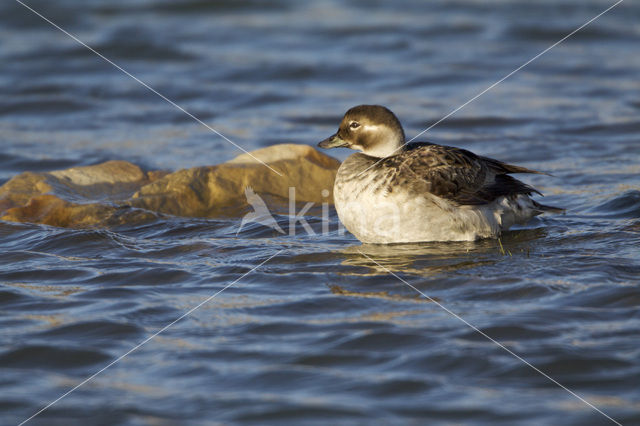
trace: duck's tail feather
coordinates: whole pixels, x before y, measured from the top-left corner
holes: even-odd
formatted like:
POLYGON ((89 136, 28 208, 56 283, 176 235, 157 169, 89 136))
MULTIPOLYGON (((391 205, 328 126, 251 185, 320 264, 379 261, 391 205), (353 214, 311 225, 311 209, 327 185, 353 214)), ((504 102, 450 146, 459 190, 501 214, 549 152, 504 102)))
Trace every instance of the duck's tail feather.
POLYGON ((481 157, 489 166, 494 172, 498 174, 521 173, 536 174, 552 176, 552 175, 546 172, 537 171, 520 166, 505 163, 491 158, 485 157, 481 157))
POLYGON ((533 200, 531 200, 533 204, 534 207, 542 213, 546 212, 550 213, 563 214, 566 212, 566 209, 545 205, 537 202, 533 200))

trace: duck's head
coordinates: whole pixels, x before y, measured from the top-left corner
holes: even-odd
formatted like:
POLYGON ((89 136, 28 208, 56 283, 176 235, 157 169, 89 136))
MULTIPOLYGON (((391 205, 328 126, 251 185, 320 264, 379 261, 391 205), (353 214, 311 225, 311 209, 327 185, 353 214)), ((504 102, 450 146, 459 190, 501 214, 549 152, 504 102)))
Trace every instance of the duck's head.
POLYGON ((328 148, 345 147, 361 151, 365 154, 375 157, 382 158, 398 154, 405 141, 404 131, 397 117, 386 107, 378 105, 359 105, 348 110, 344 116, 336 133, 318 144, 319 147, 328 148))

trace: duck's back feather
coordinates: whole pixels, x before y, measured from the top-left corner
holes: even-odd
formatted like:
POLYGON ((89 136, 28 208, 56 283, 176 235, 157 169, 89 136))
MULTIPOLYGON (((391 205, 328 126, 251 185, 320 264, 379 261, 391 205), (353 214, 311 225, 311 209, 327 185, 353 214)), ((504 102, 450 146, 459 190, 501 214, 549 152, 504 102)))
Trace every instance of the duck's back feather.
POLYGON ((390 173, 389 186, 403 186, 418 194, 427 192, 460 205, 476 205, 487 204, 502 196, 515 196, 521 194, 529 195, 540 192, 528 185, 508 175, 508 173, 541 173, 527 168, 511 165, 486 157, 482 157, 464 149, 428 143, 414 143, 409 145, 400 154, 383 159, 373 167, 383 174, 390 173))

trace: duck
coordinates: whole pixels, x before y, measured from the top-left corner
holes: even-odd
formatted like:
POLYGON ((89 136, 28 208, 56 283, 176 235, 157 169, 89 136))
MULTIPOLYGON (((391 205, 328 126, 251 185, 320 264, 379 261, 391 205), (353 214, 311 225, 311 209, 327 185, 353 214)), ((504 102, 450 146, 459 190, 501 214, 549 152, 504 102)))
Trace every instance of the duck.
POLYGON ((427 142, 406 142, 403 128, 399 120, 391 110, 381 105, 359 105, 348 110, 344 115, 336 133, 318 143, 319 147, 326 149, 344 147, 359 151, 349 156, 339 167, 334 184, 334 203, 339 219, 346 229, 363 243, 378 244, 411 243, 437 241, 471 241, 488 238, 498 238, 514 224, 525 224, 534 217, 543 213, 562 213, 563 209, 542 204, 530 198, 535 194, 542 195, 537 189, 515 178, 510 174, 547 174, 475 154, 464 149, 427 142))

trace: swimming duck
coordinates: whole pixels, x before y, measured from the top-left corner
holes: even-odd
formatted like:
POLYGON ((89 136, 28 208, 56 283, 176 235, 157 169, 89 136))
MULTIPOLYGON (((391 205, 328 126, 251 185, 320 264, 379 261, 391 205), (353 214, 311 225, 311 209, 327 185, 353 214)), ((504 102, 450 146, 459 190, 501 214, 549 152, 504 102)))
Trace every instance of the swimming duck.
POLYGON ((362 242, 383 244, 431 241, 467 241, 485 238, 497 238, 512 225, 525 223, 535 216, 545 212, 563 212, 559 208, 543 205, 529 198, 534 193, 542 195, 538 190, 508 175, 512 173, 543 173, 478 155, 463 149, 423 142, 405 144, 405 135, 400 121, 388 108, 377 105, 359 105, 346 112, 336 133, 318 144, 322 148, 347 147, 361 152, 352 154, 340 165, 334 185, 334 201, 339 218, 345 227, 362 242))

